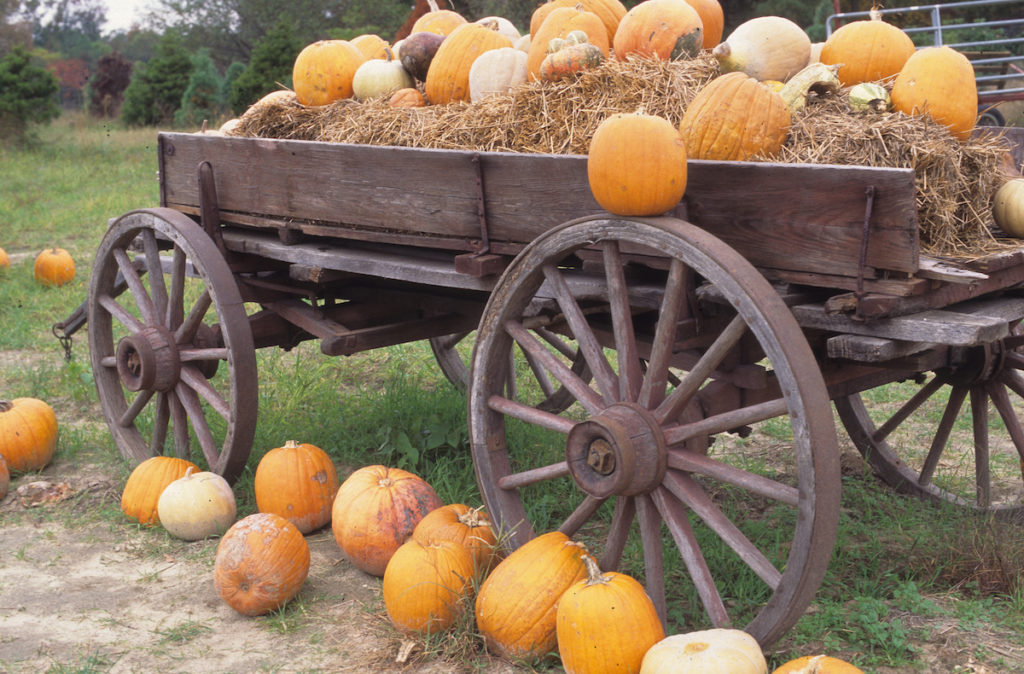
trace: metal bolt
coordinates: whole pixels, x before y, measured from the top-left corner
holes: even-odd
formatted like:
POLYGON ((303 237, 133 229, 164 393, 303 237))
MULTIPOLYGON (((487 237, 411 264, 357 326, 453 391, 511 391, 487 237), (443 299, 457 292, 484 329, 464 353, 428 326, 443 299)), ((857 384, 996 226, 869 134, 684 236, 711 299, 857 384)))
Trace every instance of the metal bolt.
POLYGON ((606 440, 600 439, 596 439, 589 445, 587 459, 587 464, 597 472, 603 475, 610 475, 615 469, 615 456, 610 445, 606 440))

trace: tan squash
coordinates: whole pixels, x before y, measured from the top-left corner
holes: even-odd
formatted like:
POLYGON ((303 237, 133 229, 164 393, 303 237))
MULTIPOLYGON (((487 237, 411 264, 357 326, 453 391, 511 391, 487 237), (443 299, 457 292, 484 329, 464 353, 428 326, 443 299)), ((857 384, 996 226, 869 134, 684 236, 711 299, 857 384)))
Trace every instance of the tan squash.
POLYGON ((714 48, 712 52, 717 59, 723 72, 741 71, 758 80, 776 80, 785 81, 805 67, 810 62, 811 42, 805 31, 789 19, 777 16, 764 16, 751 19, 741 24, 721 43, 714 48))
POLYGON ((1013 237, 1024 238, 1024 178, 1016 178, 1007 181, 997 190, 993 200, 992 212, 996 224, 1007 234, 1013 237))

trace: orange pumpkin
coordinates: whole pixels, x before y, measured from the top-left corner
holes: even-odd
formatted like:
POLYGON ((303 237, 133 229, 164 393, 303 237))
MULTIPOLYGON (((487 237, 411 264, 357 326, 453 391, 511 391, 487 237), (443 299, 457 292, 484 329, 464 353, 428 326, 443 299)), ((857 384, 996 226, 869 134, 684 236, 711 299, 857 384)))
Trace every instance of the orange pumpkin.
POLYGON ((338 488, 338 478, 332 459, 321 449, 311 444, 289 440, 281 447, 272 449, 263 456, 257 466, 254 478, 254 491, 258 509, 262 512, 272 512, 289 520, 304 534, 319 529, 330 521, 334 498, 338 488))
POLYGON ((425 515, 444 504, 431 486, 420 477, 400 469, 374 465, 358 469, 347 478, 338 490, 332 510, 332 527, 335 538, 344 555, 359 569, 376 576, 383 576, 388 562, 396 550, 412 533, 415 527, 425 515))
POLYGON ((140 463, 130 474, 123 491, 121 501, 121 508, 126 515, 144 525, 152 526, 159 524, 158 505, 160 496, 165 488, 174 481, 185 476, 189 469, 199 472, 198 466, 188 460, 169 456, 154 456, 140 463))
POLYGON ((6 496, 8 492, 10 483, 10 473, 6 461, 3 456, 3 454, 0 454, 0 501, 2 501, 6 496))
POLYGON ((583 31, 587 36, 587 41, 599 48, 603 55, 607 56, 609 47, 604 26, 599 17, 594 13, 581 9, 581 6, 557 8, 550 12, 531 41, 527 59, 527 69, 528 77, 531 81, 539 79, 541 65, 547 55, 550 43, 557 38, 564 38, 571 32, 577 30, 583 31))
POLYGON ((0 400, 0 452, 6 461, 8 470, 17 472, 42 470, 51 461, 56 449, 58 426, 56 416, 52 408, 44 401, 28 397, 9 400, 0 400))
POLYGON ((496 31, 495 28, 475 23, 467 23, 457 28, 442 41, 430 63, 425 82, 425 96, 432 104, 442 104, 470 100, 469 73, 474 60, 481 54, 489 50, 512 46, 510 40, 496 31))
POLYGON ((362 52, 350 42, 343 40, 322 40, 306 46, 297 56, 293 68, 293 86, 298 102, 308 106, 320 106, 353 96, 352 82, 356 70, 366 59, 362 52))
POLYGON ((632 54, 669 60, 696 56, 703 47, 703 25, 699 13, 684 0, 645 0, 628 11, 620 23, 613 42, 614 53, 620 61, 632 54))
POLYGON ((973 67, 966 56, 947 46, 923 48, 915 52, 908 60, 896 78, 891 93, 892 104, 895 109, 909 115, 927 114, 937 122, 946 126, 954 136, 963 141, 969 137, 977 121, 977 87, 973 67))
POLYGON ((787 662, 773 670, 772 674, 864 674, 860 668, 837 658, 823 655, 815 655, 813 656, 803 656, 787 662))
POLYGON ((881 20, 881 14, 872 8, 869 20, 855 21, 842 26, 829 36, 822 47, 819 58, 822 63, 829 65, 841 64, 837 74, 843 86, 848 87, 864 82, 871 82, 897 75, 915 50, 914 43, 906 33, 898 28, 881 20))
POLYGON ((438 508, 427 514, 416 526, 412 534, 412 539, 425 543, 440 541, 450 541, 469 549, 478 569, 488 570, 497 555, 497 539, 489 518, 482 508, 471 508, 464 504, 450 504, 438 508))
POLYGON ((639 113, 629 114, 614 114, 602 121, 595 132, 590 144, 587 164, 589 185, 596 201, 605 209, 618 215, 629 216, 659 215, 675 207, 685 192, 687 177, 687 154, 686 147, 677 129, 667 120, 661 117, 639 113))
POLYGON ((573 583, 587 576, 582 557, 586 548, 571 541, 565 534, 556 531, 541 535, 524 544, 499 563, 479 588, 475 604, 477 626, 490 650, 502 656, 514 658, 540 658, 556 648, 556 608, 559 598, 573 583))
POLYGON ((41 251, 35 259, 34 268, 34 276, 37 281, 48 286, 61 286, 73 280, 76 270, 74 260, 67 250, 55 247, 41 251))
POLYGON ((561 7, 569 7, 574 8, 578 6, 585 11, 591 12, 599 17, 605 27, 607 36, 607 42, 610 46, 620 22, 627 12, 625 6, 618 0, 552 0, 538 6, 531 16, 530 31, 531 37, 535 37, 540 27, 550 12, 561 7))
POLYGON ((289 521, 272 513, 256 513, 237 522, 228 529, 218 546, 214 567, 214 584, 221 598, 236 611, 247 616, 261 615, 281 607, 297 594, 308 575, 310 560, 309 546, 300 531, 289 521))
POLYGON ((0 248, 0 269, 8 269, 10 266, 10 260, 9 256, 3 248, 0 248))
POLYGON ((692 159, 734 160, 746 160, 758 155, 771 156, 778 153, 787 137, 791 119, 787 106, 779 94, 742 72, 736 71, 715 78, 696 95, 684 114, 680 124, 680 131, 692 159))
POLYGON ((587 568, 587 577, 573 584, 559 599, 556 612, 556 631, 558 648, 563 666, 568 674, 586 674, 591 672, 626 673, 639 671, 644 655, 649 648, 666 636, 653 603, 640 583, 630 576, 613 572, 602 574, 595 560, 587 554, 583 558, 587 568))
POLYGON ((706 49, 711 49, 718 45, 721 41, 724 29, 724 13, 719 0, 686 0, 688 4, 696 10, 702 21, 703 36, 702 47, 706 49))
POLYGON ((388 102, 388 106, 397 108, 414 107, 422 107, 426 106, 426 101, 422 94, 418 89, 409 87, 400 89, 393 93, 388 102))
POLYGON ((457 28, 468 23, 467 19, 455 11, 447 9, 437 9, 427 12, 418 18, 411 29, 410 34, 418 32, 429 32, 444 36, 449 35, 457 28))
POLYGON ((391 46, 386 40, 375 34, 363 34, 351 39, 350 43, 358 49, 363 55, 365 60, 376 59, 390 60, 390 54, 391 46))
POLYGON ((400 630, 422 634, 430 634, 449 629, 467 609, 475 571, 473 555, 469 549, 452 541, 442 540, 423 542, 412 538, 399 547, 389 561, 383 576, 382 591, 386 611, 393 624, 400 630))

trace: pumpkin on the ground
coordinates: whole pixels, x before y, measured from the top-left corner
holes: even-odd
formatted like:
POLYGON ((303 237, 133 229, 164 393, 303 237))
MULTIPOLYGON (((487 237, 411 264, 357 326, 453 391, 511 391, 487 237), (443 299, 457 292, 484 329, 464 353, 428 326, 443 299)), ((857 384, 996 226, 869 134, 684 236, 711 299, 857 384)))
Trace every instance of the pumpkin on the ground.
POLYGON ((376 576, 382 576, 391 557, 398 548, 412 533, 416 526, 425 515, 444 504, 433 488, 423 479, 407 471, 378 465, 362 467, 352 473, 338 489, 332 509, 332 528, 335 538, 345 557, 361 570, 376 576))
POLYGON ((472 552, 467 547, 450 540, 437 539, 426 542, 411 538, 399 547, 389 561, 383 576, 382 591, 386 611, 393 624, 400 630, 421 634, 431 634, 449 629, 468 609, 475 575, 475 564, 472 552))
POLYGON ((774 670, 771 674, 864 674, 863 670, 845 661, 834 657, 823 655, 813 655, 800 657, 785 663, 774 670))
POLYGON ((10 266, 10 260, 9 256, 3 248, 0 248, 0 270, 4 269, 8 269, 10 266))
POLYGON ((937 122, 946 126, 955 137, 962 141, 969 137, 976 123, 978 103, 977 87, 973 66, 965 55, 947 46, 921 48, 910 56, 894 81, 891 93, 892 104, 895 109, 908 115, 927 114, 937 122))
POLYGON ((199 472, 189 467, 184 476, 170 483, 163 491, 158 499, 157 510, 160 523, 171 535, 186 541, 193 541, 224 534, 235 521, 237 510, 234 494, 230 486, 222 476, 208 471, 199 472))
POLYGON ((362 52, 348 41, 342 40, 323 40, 311 44, 302 49, 296 58, 293 68, 293 86, 298 102, 307 106, 323 106, 338 100, 349 98, 353 95, 352 83, 356 70, 366 59, 362 52))
POLYGON ((34 278, 39 282, 48 286, 61 286, 74 279, 76 270, 74 259, 67 250, 57 247, 42 250, 37 256, 34 263, 34 278))
POLYGON ((587 577, 569 587, 559 600, 556 612, 556 631, 558 648, 563 666, 568 674, 588 674, 592 672, 604 672, 609 674, 638 672, 646 651, 666 636, 654 605, 641 584, 629 575, 614 572, 602 573, 594 559, 586 554, 583 558, 587 568, 587 577))
POLYGON ((330 521, 335 495, 338 489, 338 478, 332 459, 320 448, 311 444, 288 440, 283 446, 272 449, 263 456, 257 466, 254 478, 254 491, 258 509, 262 512, 273 512, 294 523, 303 534, 319 529, 330 521))
POLYGON ((450 504, 438 508, 427 514, 416 526, 412 534, 412 539, 425 543, 442 540, 450 541, 467 548, 472 554, 477 568, 485 572, 490 569, 498 553, 497 546, 497 538, 490 519, 482 508, 472 508, 464 504, 450 504))
POLYGON ((640 674, 768 674, 768 666, 759 644, 753 636, 738 629, 724 628, 715 628, 706 630, 668 636, 655 644, 648 650, 643 659, 640 674))
POLYGON ((10 471, 17 472, 35 471, 44 468, 51 461, 56 449, 58 426, 56 416, 51 406, 42 400, 27 397, 8 400, 0 400, 0 452, 3 456, 10 471))
POLYGON ((289 521, 272 513, 257 513, 246 517, 231 526, 219 543, 214 564, 214 584, 221 598, 236 611, 247 616, 263 615, 282 606, 295 596, 301 588, 308 574, 310 561, 309 546, 300 531, 289 521))
POLYGON ((8 492, 10 484, 10 472, 2 453, 0 453, 0 501, 2 501, 6 496, 8 492))
POLYGON ((166 456, 156 456, 143 461, 135 467, 129 476, 122 493, 121 504, 122 511, 129 517, 144 525, 155 525, 160 523, 158 509, 159 499, 165 488, 176 480, 184 476, 190 468, 196 472, 200 468, 190 461, 176 457, 166 456))
POLYGON ((703 47, 704 39, 703 23, 698 12, 685 0, 645 0, 629 10, 620 22, 613 41, 615 57, 623 61, 631 54, 658 58, 662 60, 674 60, 696 56, 703 47))

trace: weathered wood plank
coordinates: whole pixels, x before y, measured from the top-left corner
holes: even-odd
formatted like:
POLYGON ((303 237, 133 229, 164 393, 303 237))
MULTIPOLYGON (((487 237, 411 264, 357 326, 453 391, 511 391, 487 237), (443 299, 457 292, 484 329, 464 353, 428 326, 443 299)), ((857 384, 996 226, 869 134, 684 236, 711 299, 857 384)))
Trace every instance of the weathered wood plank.
POLYGON ((968 284, 989 278, 984 273, 967 269, 950 262, 921 255, 917 277, 943 281, 951 283, 963 283, 968 284))
POLYGON ((904 316, 868 321, 859 321, 845 315, 827 313, 821 303, 791 307, 800 325, 806 328, 822 329, 834 332, 910 341, 928 341, 938 344, 965 346, 987 343, 1006 336, 1009 332, 1007 323, 999 318, 972 315, 941 310, 931 310, 904 316))
POLYGON ((860 335, 844 334, 829 338, 826 342, 827 353, 830 358, 850 360, 867 363, 880 363, 922 352, 934 346, 929 342, 919 342, 905 341, 860 335))

